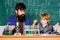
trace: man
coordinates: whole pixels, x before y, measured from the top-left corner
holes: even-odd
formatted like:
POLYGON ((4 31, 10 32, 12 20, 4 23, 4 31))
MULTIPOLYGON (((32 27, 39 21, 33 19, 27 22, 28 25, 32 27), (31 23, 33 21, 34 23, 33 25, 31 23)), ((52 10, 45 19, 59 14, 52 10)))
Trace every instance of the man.
MULTIPOLYGON (((21 30, 19 30, 22 35, 24 30, 24 25, 31 25, 31 20, 25 16, 26 7, 24 3, 17 3, 15 7, 15 9, 16 15, 12 16, 8 18, 8 23, 6 23, 10 26, 6 28, 7 29, 11 30, 13 35, 16 31, 16 23, 18 20, 19 24, 19 29, 21 30)), ((4 34, 5 34, 5 28, 3 33, 4 34)))

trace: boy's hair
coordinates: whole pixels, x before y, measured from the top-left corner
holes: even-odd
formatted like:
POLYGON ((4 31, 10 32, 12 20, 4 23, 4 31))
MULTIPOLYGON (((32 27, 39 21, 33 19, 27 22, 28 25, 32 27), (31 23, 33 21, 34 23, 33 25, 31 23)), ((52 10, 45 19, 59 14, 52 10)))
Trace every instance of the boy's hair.
POLYGON ((50 20, 50 16, 49 13, 43 13, 40 15, 40 19, 46 19, 48 22, 49 24, 50 20))
POLYGON ((22 10, 26 10, 26 7, 24 3, 17 3, 15 7, 15 10, 19 10, 18 9, 22 10))

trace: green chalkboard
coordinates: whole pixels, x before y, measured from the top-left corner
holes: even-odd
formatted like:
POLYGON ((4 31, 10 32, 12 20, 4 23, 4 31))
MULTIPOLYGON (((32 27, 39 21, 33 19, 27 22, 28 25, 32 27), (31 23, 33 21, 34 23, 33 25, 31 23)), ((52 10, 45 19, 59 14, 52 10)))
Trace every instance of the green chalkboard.
POLYGON ((39 18, 41 17, 39 17, 42 12, 46 12, 50 13, 51 17, 51 23, 52 25, 56 23, 57 22, 59 22, 60 24, 60 0, 0 0, 0 25, 6 25, 7 24, 7 20, 9 16, 16 14, 15 13, 14 6, 15 8, 16 3, 21 2, 25 3, 25 4, 27 7, 26 12, 26 16, 30 18, 31 18, 32 22, 33 22, 34 19, 37 19, 39 23, 40 19, 39 18))

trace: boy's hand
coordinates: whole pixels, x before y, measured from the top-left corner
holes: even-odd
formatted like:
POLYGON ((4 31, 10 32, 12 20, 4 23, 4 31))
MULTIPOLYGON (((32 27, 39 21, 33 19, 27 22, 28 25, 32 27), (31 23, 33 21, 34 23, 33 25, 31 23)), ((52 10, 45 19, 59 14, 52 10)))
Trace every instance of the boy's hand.
POLYGON ((33 23, 33 28, 37 22, 37 20, 34 20, 33 23))
POLYGON ((33 24, 34 22, 34 24, 37 23, 37 20, 34 20, 33 24))
POLYGON ((59 23, 56 23, 53 27, 55 32, 56 31, 57 31, 58 26, 59 28, 59 23))

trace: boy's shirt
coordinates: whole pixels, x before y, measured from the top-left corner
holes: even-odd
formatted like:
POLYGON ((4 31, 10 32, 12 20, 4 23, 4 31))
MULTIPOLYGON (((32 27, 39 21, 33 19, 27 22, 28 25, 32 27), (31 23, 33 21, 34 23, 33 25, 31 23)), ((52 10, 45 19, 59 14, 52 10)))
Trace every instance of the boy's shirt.
MULTIPOLYGON (((9 22, 6 24, 10 25, 14 25, 15 27, 15 28, 12 32, 13 35, 16 31, 16 24, 17 20, 16 15, 9 17, 7 21, 9 22)), ((24 25, 31 25, 31 20, 28 18, 26 18, 22 25, 23 25, 23 32, 24 30, 24 25)), ((5 33, 5 29, 9 29, 9 27, 6 27, 3 32, 3 35, 5 33)))
POLYGON ((48 24, 44 27, 43 28, 42 24, 39 24, 40 35, 41 34, 58 34, 58 32, 54 31, 53 26, 52 26, 49 24, 48 24))

